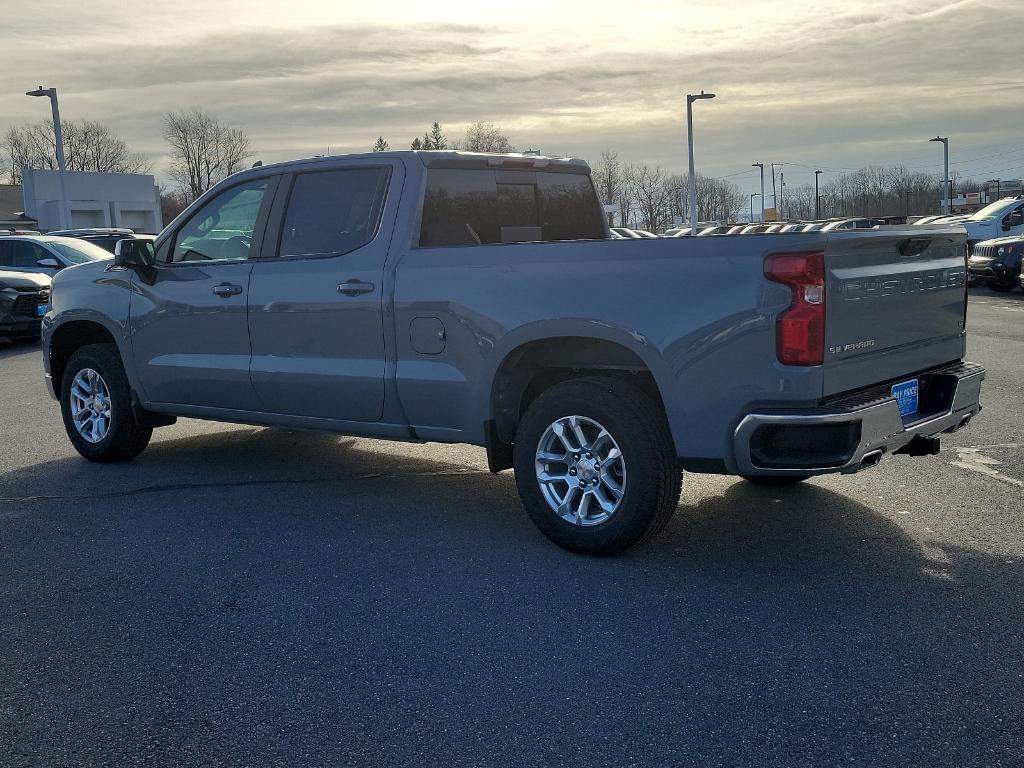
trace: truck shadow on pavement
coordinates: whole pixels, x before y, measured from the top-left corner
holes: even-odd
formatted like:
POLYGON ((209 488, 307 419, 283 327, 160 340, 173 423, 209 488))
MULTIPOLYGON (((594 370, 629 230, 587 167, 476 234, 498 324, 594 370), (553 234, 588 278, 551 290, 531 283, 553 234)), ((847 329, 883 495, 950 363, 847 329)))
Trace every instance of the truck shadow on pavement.
POLYGON ((0 478, 0 633, 10 638, 8 663, 0 675, 8 706, 33 734, 26 752, 89 755, 109 743, 177 744, 182 717, 188 722, 190 755, 198 761, 226 754, 266 763, 297 753, 313 763, 407 764, 410 753, 452 764, 546 764, 588 743, 591 765, 643 755, 643 764, 830 764, 971 764, 983 750, 987 765, 1011 764, 1021 739, 1019 658, 1024 584, 1021 560, 914 538, 894 521, 843 495, 813 483, 781 492, 716 478, 689 476, 681 507, 663 535, 619 558, 595 559, 568 554, 547 543, 521 511, 511 474, 487 474, 480 454, 464 451, 468 465, 438 459, 439 445, 405 446, 319 434, 243 428, 189 437, 163 436, 132 464, 102 467, 72 458, 35 465, 0 478), (32 680, 40 654, 65 660, 42 687, 9 688, 20 675, 32 680), (513 724, 518 737, 483 739, 513 724), (89 708, 66 692, 88 689, 89 708), (565 723, 564 712, 602 712, 565 723))

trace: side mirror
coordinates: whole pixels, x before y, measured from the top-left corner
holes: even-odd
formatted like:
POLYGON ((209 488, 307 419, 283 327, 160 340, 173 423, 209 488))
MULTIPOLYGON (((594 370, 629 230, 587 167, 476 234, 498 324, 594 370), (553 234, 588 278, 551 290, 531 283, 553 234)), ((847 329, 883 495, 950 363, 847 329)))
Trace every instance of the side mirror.
POLYGON ((59 270, 61 266, 56 259, 52 258, 45 258, 37 260, 37 265, 42 268, 58 269, 59 270))
POLYGON ((152 266, 155 261, 154 250, 152 240, 122 239, 115 244, 114 259, 115 266, 127 268, 147 267, 152 266))

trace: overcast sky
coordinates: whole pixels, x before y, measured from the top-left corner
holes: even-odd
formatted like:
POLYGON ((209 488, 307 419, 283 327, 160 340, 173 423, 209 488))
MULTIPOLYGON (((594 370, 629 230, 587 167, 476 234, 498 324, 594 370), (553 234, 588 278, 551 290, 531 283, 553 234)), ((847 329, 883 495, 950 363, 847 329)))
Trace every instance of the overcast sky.
POLYGON ((686 166, 685 93, 706 89, 719 97, 694 107, 698 170, 717 176, 729 176, 748 192, 757 189, 752 161, 785 162, 787 182, 794 186, 813 180, 813 168, 836 170, 902 162, 917 170, 941 173, 941 146, 925 142, 936 134, 949 135, 953 170, 982 179, 1024 176, 1024 0, 683 0, 463 2, 188 0, 147 4, 112 0, 24 3, 0 0, 5 32, 0 50, 0 127, 48 116, 45 102, 20 95, 39 84, 58 87, 63 117, 98 119, 151 158, 158 175, 164 165, 161 114, 196 105, 248 131, 258 158, 268 162, 318 154, 368 150, 379 134, 401 149, 437 119, 450 136, 459 137, 469 121, 484 120, 499 124, 517 146, 596 159, 603 148, 617 149, 621 158, 681 172, 686 166))

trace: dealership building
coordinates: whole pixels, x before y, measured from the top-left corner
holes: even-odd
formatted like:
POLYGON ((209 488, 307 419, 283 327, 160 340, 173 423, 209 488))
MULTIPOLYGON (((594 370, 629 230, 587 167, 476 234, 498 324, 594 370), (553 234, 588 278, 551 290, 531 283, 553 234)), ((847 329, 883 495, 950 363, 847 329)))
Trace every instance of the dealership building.
MULTIPOLYGON (((146 174, 136 174, 65 171, 65 180, 70 219, 67 228, 102 227, 123 227, 146 233, 158 233, 162 227, 159 189, 153 176, 146 174)), ((7 227, 16 221, 19 228, 46 231, 65 228, 61 218, 62 200, 59 171, 24 168, 22 172, 21 197, 22 207, 20 211, 1 211, 0 217, 7 227)), ((13 196, 12 185, 5 185, 9 197, 13 196)), ((9 200, 5 207, 11 207, 9 200)))

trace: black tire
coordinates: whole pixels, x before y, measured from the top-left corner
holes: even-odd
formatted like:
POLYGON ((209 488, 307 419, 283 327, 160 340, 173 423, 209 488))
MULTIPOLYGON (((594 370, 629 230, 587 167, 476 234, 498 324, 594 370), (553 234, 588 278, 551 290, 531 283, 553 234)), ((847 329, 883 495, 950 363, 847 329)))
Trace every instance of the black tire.
POLYGON ((138 422, 132 408, 131 389, 116 347, 111 344, 93 344, 82 347, 71 355, 63 373, 60 402, 65 428, 72 443, 81 456, 93 462, 118 462, 130 460, 143 451, 149 443, 152 433, 152 427, 143 425, 138 422), (110 414, 109 425, 105 436, 96 443, 88 441, 78 431, 71 415, 71 389, 75 378, 79 372, 87 368, 96 371, 102 378, 109 392, 110 414))
POLYGON ((532 521, 552 542, 570 551, 597 556, 615 555, 661 531, 677 508, 683 474, 677 465, 674 447, 664 413, 641 389, 615 379, 594 377, 572 380, 558 384, 543 393, 530 405, 517 428, 513 452, 516 484, 523 504, 532 521), (536 451, 545 432, 554 422, 569 416, 581 416, 599 423, 609 432, 621 451, 626 472, 626 480, 619 505, 607 520, 590 526, 575 525, 561 518, 544 498, 536 471, 536 451))
POLYGON ((992 291, 999 292, 1010 292, 1018 285, 1017 281, 1010 281, 1006 282, 990 282, 989 287, 992 291))
POLYGON ((796 485, 810 478, 810 475, 765 476, 756 476, 742 475, 742 479, 755 485, 767 487, 780 487, 796 485))

